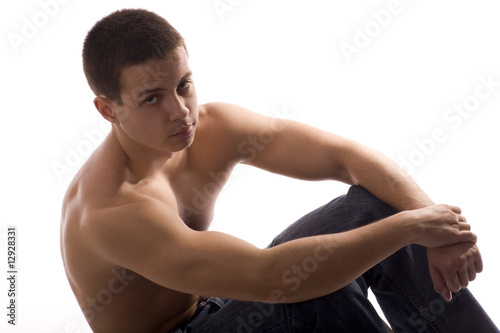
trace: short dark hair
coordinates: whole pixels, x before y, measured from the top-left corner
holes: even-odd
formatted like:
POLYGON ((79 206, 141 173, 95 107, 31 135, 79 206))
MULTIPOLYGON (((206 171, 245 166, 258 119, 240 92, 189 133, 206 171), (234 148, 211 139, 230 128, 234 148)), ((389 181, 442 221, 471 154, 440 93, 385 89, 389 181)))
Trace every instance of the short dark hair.
POLYGON ((82 53, 83 61, 83 69, 89 85, 93 92, 98 96, 102 95, 122 106, 121 93, 122 89, 121 80, 121 72, 126 67, 144 63, 151 59, 165 59, 179 46, 186 48, 184 38, 165 19, 155 13, 142 9, 123 9, 112 13, 98 21, 88 33, 85 39, 82 53))

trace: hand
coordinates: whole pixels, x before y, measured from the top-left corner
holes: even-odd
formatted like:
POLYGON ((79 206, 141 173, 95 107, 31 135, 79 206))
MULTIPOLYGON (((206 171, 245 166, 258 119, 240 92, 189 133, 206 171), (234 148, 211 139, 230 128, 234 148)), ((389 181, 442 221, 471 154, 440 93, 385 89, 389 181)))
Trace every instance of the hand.
POLYGON ((477 237, 470 230, 471 228, 462 215, 459 207, 446 205, 434 205, 424 208, 410 211, 413 216, 411 220, 417 227, 415 234, 414 243, 428 247, 441 247, 464 242, 476 243, 477 237))
POLYGON ((448 246, 436 248, 427 248, 430 275, 434 286, 434 289, 448 301, 452 300, 452 292, 456 292, 463 288, 467 287, 469 282, 474 280, 477 274, 483 270, 483 262, 478 248, 475 243, 468 242, 466 243, 460 243, 448 246))

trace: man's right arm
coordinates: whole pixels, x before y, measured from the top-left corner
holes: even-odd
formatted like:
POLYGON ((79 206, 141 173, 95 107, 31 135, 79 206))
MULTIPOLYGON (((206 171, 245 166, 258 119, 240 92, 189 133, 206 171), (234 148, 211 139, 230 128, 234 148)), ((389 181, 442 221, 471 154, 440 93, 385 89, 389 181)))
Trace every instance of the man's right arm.
POLYGON ((456 207, 439 205, 412 211, 405 211, 358 229, 342 233, 310 237, 291 241, 269 249, 260 249, 242 240, 223 233, 210 231, 195 231, 187 227, 174 210, 159 201, 142 199, 132 203, 102 210, 93 214, 82 228, 82 235, 98 255, 108 261, 136 272, 156 283, 170 289, 190 294, 216 296, 247 301, 278 302, 297 302, 322 296, 342 288, 370 268, 407 244, 414 243, 430 247, 443 246, 460 242, 475 242, 475 236, 456 207), (310 260, 316 260, 315 271, 306 273, 301 267, 310 260))

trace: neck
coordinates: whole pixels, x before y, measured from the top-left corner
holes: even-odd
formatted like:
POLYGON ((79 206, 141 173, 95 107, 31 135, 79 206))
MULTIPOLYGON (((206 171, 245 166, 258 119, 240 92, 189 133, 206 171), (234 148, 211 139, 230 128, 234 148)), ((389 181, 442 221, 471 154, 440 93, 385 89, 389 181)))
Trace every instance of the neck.
POLYGON ((132 141, 125 135, 124 135, 114 127, 111 134, 113 140, 120 146, 126 156, 126 163, 128 168, 135 178, 142 179, 149 177, 163 170, 167 164, 171 162, 178 153, 160 151, 153 149, 132 141))

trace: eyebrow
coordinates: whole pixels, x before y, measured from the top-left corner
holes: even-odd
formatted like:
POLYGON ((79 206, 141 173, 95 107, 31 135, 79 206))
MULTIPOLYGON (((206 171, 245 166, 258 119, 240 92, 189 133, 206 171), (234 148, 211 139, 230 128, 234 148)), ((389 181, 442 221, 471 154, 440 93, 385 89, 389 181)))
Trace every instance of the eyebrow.
MULTIPOLYGON (((140 98, 145 95, 151 93, 163 90, 165 90, 164 88, 158 87, 154 87, 156 88, 146 89, 142 91, 138 94, 137 98, 140 98)), ((192 75, 192 71, 188 71, 187 73, 183 75, 179 82, 181 82, 185 80, 187 78, 192 75)))
POLYGON ((145 95, 151 93, 159 91, 164 90, 164 88, 157 87, 155 88, 150 89, 146 89, 142 91, 141 91, 137 97, 138 98, 140 98, 145 95))

